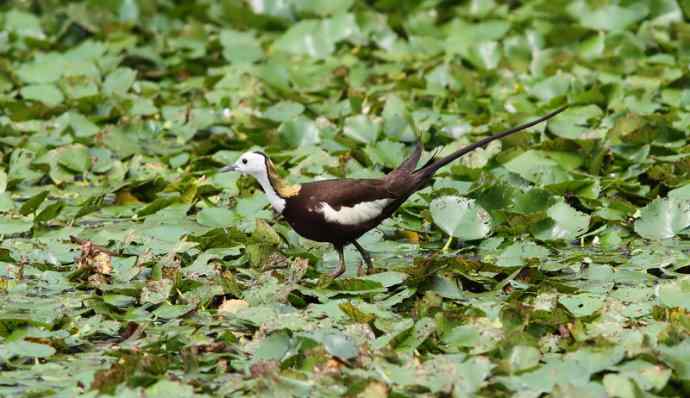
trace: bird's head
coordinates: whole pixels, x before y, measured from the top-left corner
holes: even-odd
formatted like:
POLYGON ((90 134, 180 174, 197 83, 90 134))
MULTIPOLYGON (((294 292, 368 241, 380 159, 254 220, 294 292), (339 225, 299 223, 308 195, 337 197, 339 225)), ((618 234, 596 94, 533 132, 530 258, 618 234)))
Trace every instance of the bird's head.
POLYGON ((266 156, 259 152, 248 151, 241 155, 235 163, 226 166, 220 169, 220 172, 236 171, 244 175, 250 175, 256 178, 268 175, 268 162, 266 156))
POLYGON ((300 185, 291 185, 284 181, 279 175, 274 165, 266 155, 260 152, 250 151, 241 155, 235 163, 223 167, 218 171, 223 172, 233 171, 238 172, 244 175, 249 175, 257 179, 266 193, 272 191, 282 198, 292 197, 298 194, 300 190, 300 185))

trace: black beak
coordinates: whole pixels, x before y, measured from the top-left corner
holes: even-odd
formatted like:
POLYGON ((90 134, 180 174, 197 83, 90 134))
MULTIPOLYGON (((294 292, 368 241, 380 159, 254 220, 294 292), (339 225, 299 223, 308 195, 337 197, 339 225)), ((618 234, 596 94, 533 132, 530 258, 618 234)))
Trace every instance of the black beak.
POLYGON ((220 174, 221 173, 235 171, 237 170, 236 166, 232 164, 231 164, 219 169, 220 174))

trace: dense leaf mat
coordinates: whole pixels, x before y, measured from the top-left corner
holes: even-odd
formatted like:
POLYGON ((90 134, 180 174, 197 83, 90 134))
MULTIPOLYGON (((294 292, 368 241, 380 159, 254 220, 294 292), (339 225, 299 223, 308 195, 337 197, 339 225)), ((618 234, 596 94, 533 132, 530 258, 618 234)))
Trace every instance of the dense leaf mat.
POLYGON ((609 1, 563 0, 509 1, 325 0, 129 0, 83 1, 0 1, 0 395, 37 397, 112 394, 126 397, 267 396, 645 397, 690 395, 690 183, 690 69, 690 2, 670 0, 609 1), (496 131, 533 119, 567 102, 572 107, 549 122, 472 153, 441 172, 431 186, 413 196, 394 217, 363 238, 362 244, 373 251, 377 273, 359 277, 360 258, 349 248, 346 277, 333 281, 324 276, 337 262, 331 248, 301 239, 272 213, 254 180, 215 171, 249 148, 264 148, 292 183, 321 178, 381 176, 410 152, 418 131, 428 153, 446 153, 496 131))

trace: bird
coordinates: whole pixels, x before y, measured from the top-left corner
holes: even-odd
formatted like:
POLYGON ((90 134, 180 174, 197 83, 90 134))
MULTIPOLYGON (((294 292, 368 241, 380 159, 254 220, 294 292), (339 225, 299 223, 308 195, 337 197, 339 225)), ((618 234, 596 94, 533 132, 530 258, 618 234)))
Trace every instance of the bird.
POLYGON ((346 271, 344 252, 346 246, 352 244, 360 254, 370 274, 373 266, 370 254, 357 241, 362 235, 376 227, 395 212, 412 194, 428 185, 436 172, 443 167, 466 154, 491 142, 526 129, 550 119, 566 109, 565 105, 533 121, 503 131, 466 146, 444 157, 433 156, 420 167, 416 167, 423 152, 423 146, 419 138, 411 155, 397 167, 381 178, 354 179, 348 178, 320 180, 299 184, 290 184, 281 178, 274 164, 266 154, 260 151, 249 151, 244 153, 233 163, 222 167, 219 172, 236 172, 254 177, 258 182, 275 212, 283 216, 292 229, 308 240, 331 243, 339 255, 338 267, 329 275, 335 279, 346 271))

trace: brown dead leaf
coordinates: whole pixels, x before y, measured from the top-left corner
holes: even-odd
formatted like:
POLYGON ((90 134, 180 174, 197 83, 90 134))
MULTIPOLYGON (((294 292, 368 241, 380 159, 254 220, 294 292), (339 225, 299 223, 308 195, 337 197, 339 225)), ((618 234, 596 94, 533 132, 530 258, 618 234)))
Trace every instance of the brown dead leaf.
POLYGON ((241 310, 249 307, 249 303, 244 300, 233 299, 224 301, 218 308, 218 313, 223 314, 234 314, 241 310))
POLYGON ((216 373, 221 374, 227 373, 228 371, 228 365, 227 360, 223 359, 221 359, 217 361, 216 366, 216 373))
POLYGON ((100 274, 104 275, 108 275, 112 274, 113 269, 112 265, 111 256, 105 253, 101 252, 94 256, 93 261, 93 265, 94 271, 100 274))
POLYGON ((306 273, 309 267, 309 262, 306 258, 298 257, 291 261, 291 264, 289 274, 289 281, 292 283, 296 283, 302 279, 306 273))
POLYGON ((341 362, 335 359, 330 359, 326 362, 325 367, 325 371, 329 372, 338 371, 339 371, 342 366, 343 366, 341 362))
MULTIPOLYGON (((313 369, 314 373, 321 375, 336 375, 340 374, 343 366, 343 363, 334 358, 330 358, 322 363, 315 365, 313 369)), ((312 351, 309 355, 319 356, 324 355, 328 355, 320 349, 312 351)))
POLYGON ((75 260, 77 268, 80 272, 81 277, 86 277, 89 283, 93 285, 99 285, 108 283, 109 278, 113 271, 112 258, 116 254, 107 249, 97 245, 91 241, 78 238, 74 236, 70 236, 71 241, 80 245, 80 254, 75 260))
POLYGON ((365 389, 357 395, 360 398, 384 398, 388 396, 388 387, 384 383, 377 381, 369 383, 365 389))
POLYGON ((95 286, 103 285, 108 283, 108 280, 106 276, 102 274, 95 273, 91 275, 90 275, 87 280, 88 281, 90 285, 95 286))
POLYGON ((267 375, 275 373, 279 368, 278 361, 258 361, 251 365, 250 370, 251 377, 254 378, 262 377, 267 375))

